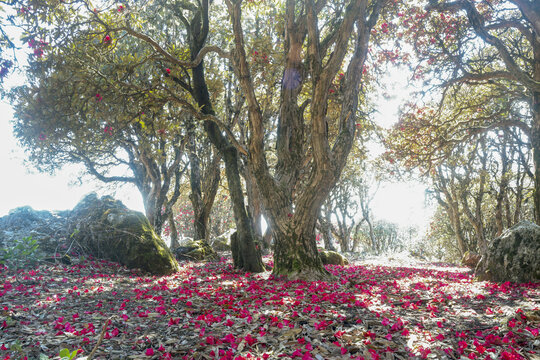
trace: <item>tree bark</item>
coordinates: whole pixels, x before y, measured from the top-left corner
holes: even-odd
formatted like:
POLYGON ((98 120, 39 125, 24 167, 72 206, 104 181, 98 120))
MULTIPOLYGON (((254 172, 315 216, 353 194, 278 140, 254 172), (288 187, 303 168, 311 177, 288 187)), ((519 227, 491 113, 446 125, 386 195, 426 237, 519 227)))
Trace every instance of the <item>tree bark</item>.
POLYGON ((170 236, 171 242, 169 247, 170 249, 174 249, 180 246, 178 238, 178 232, 174 218, 174 213, 171 211, 168 215, 168 219, 170 231, 170 236))
POLYGON ((321 214, 319 216, 318 221, 319 227, 318 225, 319 231, 320 231, 323 238, 324 246, 326 250, 335 251, 337 251, 336 250, 333 244, 332 235, 330 225, 329 214, 325 212, 325 214, 321 210, 321 214))
POLYGON ((263 207, 256 181, 248 167, 243 167, 243 171, 246 187, 248 202, 249 216, 252 222, 254 236, 261 245, 266 249, 270 249, 270 242, 264 237, 268 230, 268 227, 263 234, 262 223, 262 217, 264 213, 263 207))
MULTIPOLYGON (((531 129, 531 145, 533 150, 534 178, 534 197, 535 219, 536 223, 540 225, 540 91, 532 90, 532 109, 533 121, 531 129)), ((536 33, 533 42, 534 67, 533 72, 533 77, 536 82, 540 84, 540 39, 539 41, 540 34, 536 33)))
POLYGON ((190 198, 194 211, 194 221, 195 239, 199 240, 201 239, 208 242, 209 238, 209 219, 212 208, 219 185, 220 175, 219 163, 221 158, 217 155, 208 155, 208 163, 203 175, 201 177, 201 167, 199 154, 201 150, 197 151, 196 141, 194 134, 190 134, 190 139, 188 143, 188 155, 190 162, 190 181, 191 191, 190 198))
MULTIPOLYGON (((499 184, 499 188, 496 197, 495 217, 496 229, 496 236, 501 235, 505 227, 504 224, 504 220, 503 211, 505 204, 508 205, 508 195, 507 197, 509 179, 508 168, 509 164, 507 150, 507 134, 503 134, 503 140, 504 142, 501 151, 500 155, 501 165, 501 179, 499 184)), ((509 215, 509 211, 506 208, 506 215, 509 215)))

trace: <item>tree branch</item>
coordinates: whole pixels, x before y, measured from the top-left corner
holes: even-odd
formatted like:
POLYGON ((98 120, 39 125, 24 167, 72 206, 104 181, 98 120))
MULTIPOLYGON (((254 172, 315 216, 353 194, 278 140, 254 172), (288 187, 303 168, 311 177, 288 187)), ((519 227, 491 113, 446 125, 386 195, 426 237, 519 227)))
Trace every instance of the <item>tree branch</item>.
MULTIPOLYGON (((511 74, 513 78, 528 88, 533 91, 540 92, 540 82, 538 82, 533 79, 517 65, 505 44, 500 39, 495 36, 491 35, 485 25, 484 19, 472 3, 464 0, 457 0, 459 1, 431 4, 426 7, 426 10, 449 11, 463 10, 466 11, 469 22, 478 36, 488 44, 496 48, 509 73, 511 74)), ((512 0, 515 1, 522 1, 520 0, 512 0)))

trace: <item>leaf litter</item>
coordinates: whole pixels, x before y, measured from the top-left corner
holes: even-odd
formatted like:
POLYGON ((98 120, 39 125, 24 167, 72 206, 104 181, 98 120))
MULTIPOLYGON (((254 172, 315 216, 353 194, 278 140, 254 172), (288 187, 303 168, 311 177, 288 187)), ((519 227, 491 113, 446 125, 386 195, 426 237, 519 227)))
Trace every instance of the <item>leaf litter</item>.
MULTIPOLYGON (((355 262, 348 266, 326 266, 336 279, 331 282, 288 281, 269 274, 245 274, 234 269, 229 258, 222 258, 219 262, 199 264, 185 261, 178 273, 166 277, 147 276, 110 262, 88 260, 69 266, 56 264, 16 270, 5 268, 0 269, 0 359, 57 359, 61 349, 78 350, 80 359, 292 359, 540 359, 540 283, 525 284, 476 282, 469 270, 444 264, 355 262)), ((270 257, 264 261, 272 265, 270 257)))

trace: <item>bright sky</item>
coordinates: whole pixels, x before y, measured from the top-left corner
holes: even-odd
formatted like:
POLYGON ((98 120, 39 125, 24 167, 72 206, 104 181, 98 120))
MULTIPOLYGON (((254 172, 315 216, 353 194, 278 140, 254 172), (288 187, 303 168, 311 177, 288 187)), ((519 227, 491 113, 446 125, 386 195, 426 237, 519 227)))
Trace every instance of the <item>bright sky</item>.
MULTIPOLYGON (((425 194, 426 186, 420 182, 410 181, 406 182, 383 183, 378 190, 371 204, 375 219, 382 219, 399 224, 400 227, 405 228, 412 226, 416 226, 421 229, 425 229, 429 223, 434 211, 433 206, 426 206, 425 199, 425 194)), ((388 75, 384 82, 386 88, 385 93, 393 95, 390 97, 384 97, 381 93, 376 101, 377 105, 377 112, 374 116, 374 121, 379 125, 388 128, 398 120, 399 107, 409 95, 411 91, 408 87, 407 71, 400 69, 393 69, 388 75)))

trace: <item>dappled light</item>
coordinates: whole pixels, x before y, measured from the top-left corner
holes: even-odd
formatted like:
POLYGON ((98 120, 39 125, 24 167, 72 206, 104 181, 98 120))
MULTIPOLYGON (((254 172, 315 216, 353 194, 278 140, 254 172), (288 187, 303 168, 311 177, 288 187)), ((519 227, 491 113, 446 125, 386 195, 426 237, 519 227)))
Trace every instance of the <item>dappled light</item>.
POLYGON ((475 282, 467 269, 424 264, 413 267, 398 267, 354 264, 349 266, 330 265, 326 268, 337 277, 333 282, 311 282, 278 280, 269 273, 254 275, 235 271, 229 261, 204 264, 184 262, 179 272, 167 277, 145 276, 108 262, 87 260, 73 266, 43 265, 33 269, 11 270, 3 267, 0 284, 1 331, 0 352, 4 358, 35 358, 42 354, 53 357, 62 348, 80 351, 80 357, 95 351, 96 358, 253 359, 293 358, 310 359, 383 359, 393 355, 395 359, 422 358, 481 358, 526 359, 537 350, 540 322, 538 303, 540 284, 522 284, 475 282))

